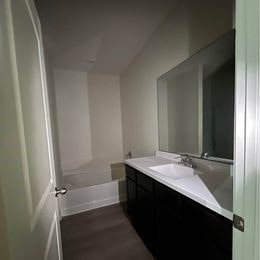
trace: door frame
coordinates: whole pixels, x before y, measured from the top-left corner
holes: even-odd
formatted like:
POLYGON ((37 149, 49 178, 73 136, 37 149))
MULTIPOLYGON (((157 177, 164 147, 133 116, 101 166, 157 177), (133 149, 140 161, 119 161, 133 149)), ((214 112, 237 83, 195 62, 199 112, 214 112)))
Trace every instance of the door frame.
POLYGON ((259 226, 260 210, 259 205, 260 201, 259 197, 260 193, 260 102, 260 94, 259 79, 260 75, 259 66, 259 43, 260 27, 259 22, 260 0, 254 0, 248 1, 244 0, 236 0, 236 83, 235 106, 235 139, 234 162, 233 213, 244 218, 244 233, 234 228, 233 229, 233 260, 243 260, 245 259, 258 260, 260 256, 259 251, 259 226))

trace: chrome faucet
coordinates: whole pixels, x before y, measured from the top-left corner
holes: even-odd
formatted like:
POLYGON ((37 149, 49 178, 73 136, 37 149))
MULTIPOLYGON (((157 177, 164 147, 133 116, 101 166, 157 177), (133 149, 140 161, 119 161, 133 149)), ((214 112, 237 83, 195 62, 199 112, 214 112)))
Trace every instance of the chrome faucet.
POLYGON ((201 158, 204 159, 208 159, 209 155, 208 152, 204 152, 202 153, 201 154, 201 158))
POLYGON ((193 163, 192 158, 187 154, 180 154, 180 156, 174 158, 178 159, 176 158, 181 158, 181 163, 185 166, 192 168, 197 168, 193 163))

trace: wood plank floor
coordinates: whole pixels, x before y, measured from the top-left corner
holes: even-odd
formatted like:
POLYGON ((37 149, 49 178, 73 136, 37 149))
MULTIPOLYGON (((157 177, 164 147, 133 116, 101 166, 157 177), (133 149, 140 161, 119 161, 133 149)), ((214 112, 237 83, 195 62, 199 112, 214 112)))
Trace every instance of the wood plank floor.
POLYGON ((117 204, 93 210, 75 215, 66 217, 61 222, 61 228, 64 260, 135 260, 150 260, 154 259, 141 240, 125 215, 124 204, 117 204))

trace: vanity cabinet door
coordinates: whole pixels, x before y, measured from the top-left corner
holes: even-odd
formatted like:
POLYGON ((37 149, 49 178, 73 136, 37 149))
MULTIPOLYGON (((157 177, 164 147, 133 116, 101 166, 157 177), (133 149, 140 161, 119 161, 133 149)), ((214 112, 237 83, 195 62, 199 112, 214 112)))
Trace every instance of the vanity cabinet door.
POLYGON ((177 192, 158 182, 155 182, 155 209, 156 213, 155 217, 156 225, 156 255, 158 259, 183 259, 182 246, 182 233, 183 231, 181 215, 181 195, 177 192))
POLYGON ((205 249, 207 251, 207 247, 205 239, 204 230, 205 216, 201 207, 199 206, 191 200, 187 198, 182 198, 182 208, 183 224, 184 228, 183 233, 183 239, 188 246, 188 250, 185 251, 185 259, 197 259, 204 260, 205 249))
POLYGON ((135 225, 137 216, 137 192, 136 183, 132 180, 130 178, 126 177, 127 199, 127 210, 130 217, 132 221, 132 224, 135 225))
POLYGON ((154 251, 154 204, 153 195, 148 192, 142 188, 138 186, 137 187, 137 203, 138 207, 137 226, 137 230, 140 236, 148 248, 153 254, 154 251))
POLYGON ((214 212, 213 212, 206 208, 204 208, 205 218, 205 235, 207 243, 206 242, 207 247, 205 251, 205 255, 204 259, 209 259, 210 256, 212 260, 222 259, 221 260, 232 260, 232 221, 214 212))
POLYGON ((157 204, 159 204, 159 203, 164 205, 173 211, 176 215, 180 215, 181 213, 181 195, 177 192, 161 183, 157 182, 155 182, 155 196, 158 202, 157 204))
POLYGON ((215 244, 224 251, 231 253, 232 245, 232 221, 210 210, 205 208, 205 220, 206 218, 205 227, 205 233, 207 238, 208 238, 215 244))
POLYGON ((183 230, 182 225, 182 221, 180 216, 175 214, 174 212, 167 207, 164 206, 161 202, 156 200, 156 213, 155 217, 156 225, 156 244, 155 249, 156 259, 162 260, 177 259, 175 260, 183 259, 183 251, 182 234, 183 230))
POLYGON ((183 218, 185 230, 184 231, 184 238, 189 246, 190 250, 186 251, 185 259, 194 259, 209 260, 207 259, 216 260, 232 260, 232 222, 229 220, 208 209, 188 198, 182 198, 182 204, 183 218))
POLYGON ((203 260, 209 260, 207 259, 214 260, 232 260, 232 253, 233 252, 224 250, 221 248, 215 243, 210 240, 206 240, 205 242, 205 246, 203 252, 203 260))

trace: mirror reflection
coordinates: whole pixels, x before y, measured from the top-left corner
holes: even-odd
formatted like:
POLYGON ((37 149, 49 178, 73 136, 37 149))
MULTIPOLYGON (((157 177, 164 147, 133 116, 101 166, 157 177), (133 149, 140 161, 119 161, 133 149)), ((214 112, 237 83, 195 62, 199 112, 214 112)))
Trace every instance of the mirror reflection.
POLYGON ((181 153, 186 153, 196 156, 200 156, 203 154, 213 159, 221 158, 233 160, 234 96, 235 62, 234 47, 234 31, 231 31, 202 50, 160 77, 158 80, 158 110, 159 132, 159 149, 163 151, 181 153))

